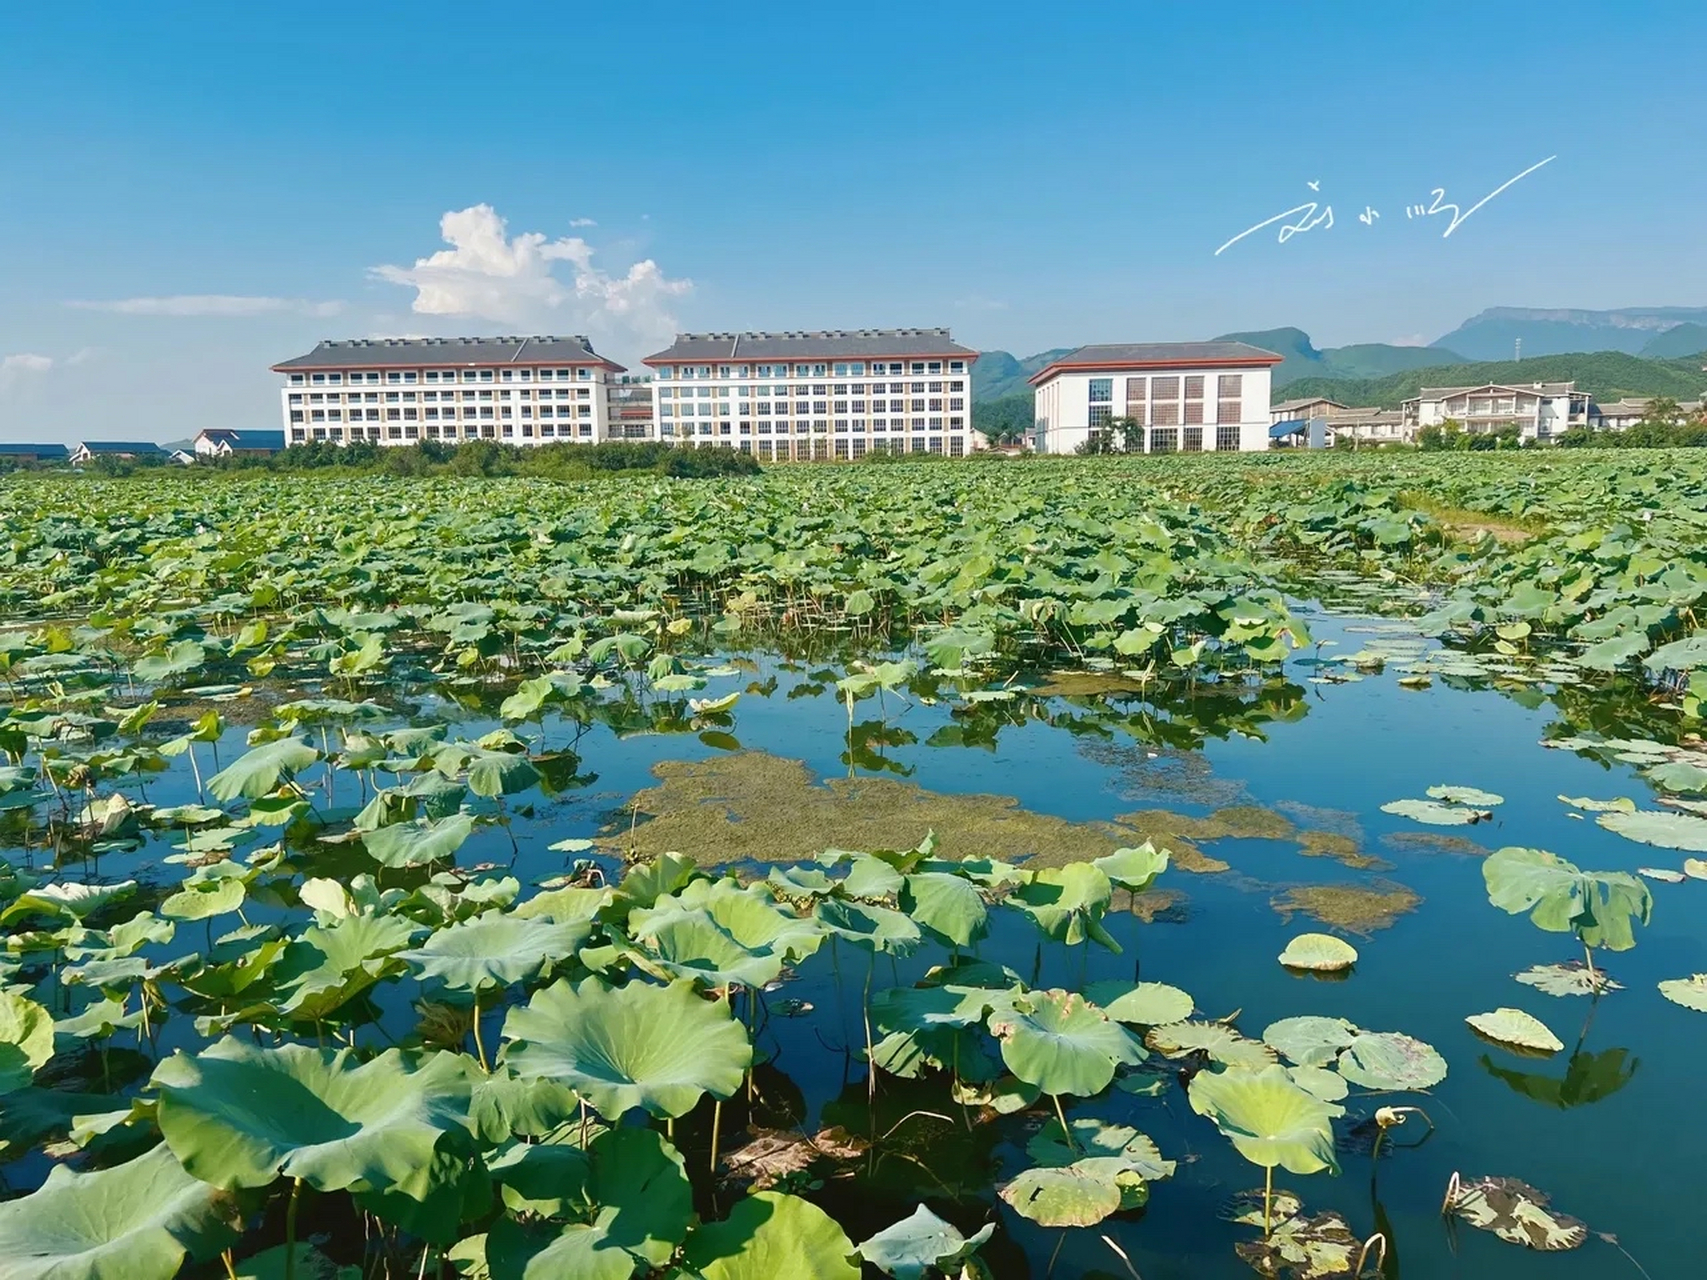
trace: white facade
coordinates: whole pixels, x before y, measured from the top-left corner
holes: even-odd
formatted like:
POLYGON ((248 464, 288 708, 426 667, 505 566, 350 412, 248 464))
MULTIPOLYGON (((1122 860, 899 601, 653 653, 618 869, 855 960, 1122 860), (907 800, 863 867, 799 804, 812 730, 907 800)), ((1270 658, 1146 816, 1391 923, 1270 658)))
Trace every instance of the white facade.
POLYGON ((1139 426, 1144 453, 1262 451, 1269 449, 1271 370, 1283 357, 1240 343, 1184 343, 1080 348, 1033 376, 1035 428, 1033 444, 1038 453, 1073 454, 1116 419, 1128 419, 1139 426))
POLYGON ((620 428, 612 434, 607 386, 623 367, 593 353, 584 338, 531 337, 525 338, 385 339, 322 342, 311 354, 273 367, 285 378, 279 394, 287 445, 365 443, 402 446, 432 441, 450 444, 479 439, 508 444, 593 443, 623 436, 620 428))
POLYGON ((727 447, 754 454, 762 461, 855 460, 878 451, 924 453, 963 458, 983 443, 971 427, 971 369, 978 353, 954 344, 947 330, 863 330, 777 333, 681 334, 672 347, 644 360, 653 370, 654 408, 660 439, 686 447, 727 447))
POLYGON ((1419 396, 1403 402, 1403 422, 1412 433, 1453 420, 1469 433, 1489 433, 1515 424, 1524 442, 1547 442, 1574 426, 1589 426, 1591 398, 1576 391, 1574 381, 1522 385, 1486 384, 1474 387, 1420 388, 1419 396))

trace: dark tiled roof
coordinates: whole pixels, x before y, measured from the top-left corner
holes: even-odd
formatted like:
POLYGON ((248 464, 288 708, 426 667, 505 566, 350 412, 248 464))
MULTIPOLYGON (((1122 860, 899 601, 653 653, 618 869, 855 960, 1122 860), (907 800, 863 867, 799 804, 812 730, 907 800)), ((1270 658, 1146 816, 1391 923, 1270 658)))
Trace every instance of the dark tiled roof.
POLYGON ((0 442, 0 456, 23 456, 41 458, 63 458, 69 455, 70 448, 64 444, 52 443, 33 444, 22 443, 0 442))
POLYGON ((602 364, 620 371, 622 367, 594 352, 585 336, 540 335, 472 338, 393 338, 322 340, 312 352, 271 366, 275 371, 309 369, 379 368, 441 365, 460 366, 490 364, 602 364))
POLYGON ((978 352, 954 342, 947 328, 909 329, 691 333, 678 334, 671 347, 643 359, 647 365, 675 362, 738 360, 744 361, 833 359, 856 359, 868 357, 915 357, 934 356, 976 360, 978 352))
POLYGON ((200 435, 216 442, 227 442, 234 449, 261 449, 282 450, 285 446, 285 434, 283 430, 227 429, 206 429, 200 435))
POLYGON ((1183 343, 1115 344, 1084 346, 1061 357, 1034 375, 1029 381, 1035 385, 1048 380, 1058 372, 1075 368, 1158 368, 1187 367, 1210 364, 1278 364, 1284 359, 1282 355, 1240 342, 1187 342, 1183 343))
POLYGON ((139 454, 143 455, 166 452, 159 445, 153 442, 101 441, 80 441, 78 447, 90 453, 99 454, 103 453, 114 454, 139 454))

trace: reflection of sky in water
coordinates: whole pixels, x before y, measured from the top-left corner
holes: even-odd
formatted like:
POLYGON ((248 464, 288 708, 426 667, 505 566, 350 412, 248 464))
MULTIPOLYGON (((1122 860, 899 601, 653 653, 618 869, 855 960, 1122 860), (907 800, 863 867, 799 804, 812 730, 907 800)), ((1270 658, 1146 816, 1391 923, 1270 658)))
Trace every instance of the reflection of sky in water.
MULTIPOLYGON (((1687 1274, 1690 1174, 1707 1139, 1707 1111, 1681 1102, 1697 1093, 1707 1019, 1664 1002, 1654 982, 1707 968, 1699 884, 1653 885, 1657 908, 1635 951, 1604 960, 1625 989, 1597 1002, 1552 998, 1511 981, 1515 970, 1572 957, 1574 943, 1489 906, 1475 857, 1385 836, 1419 831, 1379 806, 1445 782, 1503 794, 1492 824, 1445 830, 1489 849, 1514 843, 1548 848, 1589 868, 1679 864, 1682 855, 1637 845, 1571 814, 1556 795, 1648 797, 1634 771, 1536 745, 1555 712, 1488 691, 1401 689, 1392 671, 1347 684, 1309 683, 1315 668, 1298 662, 1291 673, 1305 712, 1208 741, 1200 752, 1168 745, 1185 721, 1146 745, 1108 722, 1146 723, 1143 699, 1014 701, 995 736, 968 732, 952 701, 861 700, 855 719, 868 726, 858 761, 930 791, 1007 794, 1034 811, 1084 823, 1152 807, 1200 815, 1231 803, 1274 808, 1298 827, 1349 836, 1393 865, 1377 875, 1299 854, 1291 841, 1221 839, 1205 850, 1233 865, 1223 876, 1169 872, 1160 885, 1187 896, 1186 922, 1143 925, 1124 913, 1111 923, 1127 954, 1068 954, 1005 917, 981 952, 1048 986, 1125 976, 1172 982, 1193 994, 1201 1017, 1234 1014, 1248 1036, 1280 1017, 1309 1013, 1342 1016, 1369 1030, 1402 1030, 1436 1045, 1452 1072, 1432 1098, 1378 1099, 1422 1103, 1438 1126, 1430 1142, 1382 1161, 1380 1196, 1407 1280, 1459 1275, 1581 1277, 1617 1274, 1630 1265, 1597 1240, 1573 1254, 1543 1258, 1466 1230, 1455 1262, 1436 1214, 1450 1173, 1515 1175, 1551 1193, 1557 1206, 1617 1235, 1654 1277, 1687 1274), (1284 923, 1270 903, 1294 885, 1378 883, 1383 876, 1422 895, 1420 908, 1356 943, 1363 958, 1348 981, 1290 977, 1273 959, 1307 920, 1284 923), (1546 1062, 1523 1059, 1476 1039, 1462 1019, 1507 1004, 1540 1016, 1569 1048, 1546 1062)), ((832 688, 800 693, 807 676, 761 656, 756 667, 712 680, 703 697, 776 681, 769 693, 746 693, 713 736, 590 728, 575 741, 587 787, 510 805, 523 883, 562 873, 572 856, 546 850, 550 842, 627 824, 622 808, 661 761, 710 759, 731 745, 805 762, 819 778, 847 777, 847 711, 832 688)), ((1156 1101, 1116 1094, 1068 1111, 1130 1120, 1182 1164, 1174 1181, 1156 1185, 1144 1221, 1103 1223, 1147 1280, 1244 1275, 1214 1214, 1226 1195, 1262 1181, 1175 1091, 1156 1101)), ((764 1043, 814 1116, 842 1095, 863 1111, 864 1088, 844 1049, 859 1042, 857 992, 866 960, 844 947, 840 961, 854 1000, 839 998, 821 961, 780 994, 813 1003, 813 1017, 771 1020, 764 1043)), ((1375 1230, 1366 1158, 1348 1155, 1342 1178, 1279 1176, 1314 1209, 1339 1208, 1360 1235, 1375 1230)), ((855 1237, 908 1213, 930 1184, 891 1170, 856 1198, 826 1187, 855 1237)), ((954 1160, 998 1159, 1008 1174, 1023 1166, 1017 1122, 994 1149, 943 1137, 927 1153, 952 1184, 954 1160)), ((1093 1231, 1072 1233, 1055 1274, 1120 1267, 1093 1231)), ((462 850, 461 862, 510 862, 509 838, 485 829, 462 850)), ((148 780, 149 797, 161 805, 194 799, 187 769, 148 780)), ((1372 639, 1317 616, 1316 635, 1348 654, 1372 639)), ((899 963, 878 959, 877 979, 911 981, 938 952, 899 963)), ((886 1082, 886 1108, 904 1102, 939 1110, 945 1100, 886 1082)), ((1020 1236, 1039 1275, 1055 1236, 1025 1229, 1020 1236)), ((407 991, 382 997, 389 1016, 408 1026, 407 991)), ((573 727, 548 720, 547 745, 565 746, 573 727)), ((243 748, 236 730, 223 745, 226 760, 243 748)), ((136 858, 104 858, 108 876, 136 858)), ((457 727, 467 737, 489 726, 478 720, 457 727)), ((1378 1104, 1353 1098, 1354 1115, 1378 1104)))

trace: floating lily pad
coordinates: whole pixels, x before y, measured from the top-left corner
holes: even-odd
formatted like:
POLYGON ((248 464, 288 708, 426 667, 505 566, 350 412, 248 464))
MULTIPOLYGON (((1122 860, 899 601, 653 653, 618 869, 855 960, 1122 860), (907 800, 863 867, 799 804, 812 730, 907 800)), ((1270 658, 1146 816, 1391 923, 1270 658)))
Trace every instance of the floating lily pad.
POLYGON ((1158 1026, 1181 1022, 1188 1018, 1194 1006, 1192 997, 1181 989, 1160 983, 1130 983, 1120 980, 1109 980, 1091 984, 1085 990, 1085 996, 1116 1021, 1145 1026, 1158 1026))
POLYGON ((1662 847, 1694 851, 1707 851, 1707 819, 1684 813, 1636 810, 1632 812, 1618 811, 1602 813, 1596 820, 1600 825, 1634 841, 1662 847))
POLYGON ((1211 1022, 1183 1022, 1166 1026, 1153 1027, 1145 1038, 1150 1047, 1170 1058, 1181 1058, 1198 1051, 1205 1053, 1211 1060, 1227 1066, 1250 1070, 1260 1070, 1276 1061, 1275 1051, 1263 1042, 1248 1039, 1224 1024, 1211 1022))
POLYGON ((1547 1195, 1515 1178, 1485 1177, 1470 1181, 1461 1181, 1448 1203, 1448 1211, 1474 1227, 1492 1232, 1508 1242, 1543 1251, 1561 1251, 1576 1248, 1586 1241, 1589 1229, 1582 1221, 1550 1209, 1547 1195))
POLYGON ((1326 1067, 1333 1064, 1341 1051, 1350 1046, 1359 1034, 1355 1026, 1341 1018, 1314 1016, 1300 1016, 1283 1019, 1269 1025, 1262 1034, 1262 1040, 1298 1066, 1326 1067))
POLYGON ((1425 794, 1429 797, 1449 804, 1466 805, 1481 809, 1487 809, 1504 803, 1504 797, 1498 794, 1471 787, 1444 785, 1428 787, 1425 794))
POLYGON ((1591 995, 1622 989, 1621 985, 1614 981, 1598 966, 1592 971, 1582 961, 1572 961, 1556 964, 1538 965, 1514 975, 1516 980, 1553 996, 1591 995))
POLYGON ((1707 860, 1692 858, 1684 860, 1682 869, 1685 876, 1700 880, 1707 880, 1707 860))
POLYGON ((1273 1223, 1270 1231, 1260 1240, 1239 1242, 1235 1246, 1236 1254, 1262 1276, 1286 1276, 1296 1280, 1325 1280, 1329 1277, 1349 1275, 1362 1244, 1343 1216, 1332 1210, 1310 1217, 1295 1215, 1273 1223))
POLYGON ((1469 825, 1492 819, 1492 814, 1488 810, 1430 800, 1403 799, 1386 803, 1381 806, 1383 812, 1436 826, 1469 825))
POLYGON ((858 1245, 859 1253, 866 1261, 897 1280, 923 1280, 933 1269, 952 1273, 954 1264, 964 1260, 988 1240, 995 1230, 995 1223, 987 1223, 969 1238, 923 1205, 918 1205, 911 1216, 886 1228, 858 1245))
POLYGON ((1601 800, 1584 797, 1570 797, 1560 794, 1557 798, 1568 806, 1587 812, 1619 812, 1632 813, 1636 811, 1636 804, 1631 798, 1619 797, 1608 800, 1601 800))
POLYGON ((1402 1033, 1384 1032, 1380 1033, 1360 1033, 1337 1059, 1337 1070, 1351 1082, 1379 1090, 1425 1090, 1439 1084, 1447 1075, 1447 1063, 1431 1045, 1402 1033))
POLYGON ((1228 1222, 1263 1229, 1266 1221, 1272 1223, 1297 1216, 1302 1210, 1302 1202, 1295 1192, 1275 1187, 1272 1197, 1265 1197, 1265 1190, 1261 1187, 1234 1195, 1220 1207, 1219 1216, 1228 1222))
POLYGON ((1554 1053, 1563 1049, 1563 1044, 1545 1025, 1528 1013, 1514 1008, 1502 1007, 1492 1012, 1467 1017, 1466 1022, 1483 1036, 1502 1044, 1545 1053, 1554 1053))
POLYGON ((1340 938, 1320 933, 1306 933, 1293 938, 1278 958, 1282 965, 1289 968, 1317 971, 1337 971, 1349 968, 1358 961, 1357 950, 1340 938))
POLYGON ((1663 996, 1674 1003, 1691 1010, 1707 1013, 1707 974, 1696 974, 1688 978, 1664 980, 1657 985, 1663 996))
POLYGON ((1638 867, 1637 874, 1645 878, 1665 883, 1683 883, 1688 877, 1683 872, 1665 868, 1647 867, 1638 867))

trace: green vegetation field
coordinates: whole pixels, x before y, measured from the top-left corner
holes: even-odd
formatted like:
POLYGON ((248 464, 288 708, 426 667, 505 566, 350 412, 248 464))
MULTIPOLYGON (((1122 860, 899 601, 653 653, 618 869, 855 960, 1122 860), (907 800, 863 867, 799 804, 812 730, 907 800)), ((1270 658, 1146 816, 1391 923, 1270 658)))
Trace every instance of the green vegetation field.
MULTIPOLYGON (((1670 743, 1602 746, 1678 797, 1707 792, 1707 768, 1686 748, 1707 688, 1707 461, 1697 452, 1042 459, 773 468, 758 476, 584 479, 248 473, 0 477, 0 977, 0 1166, 15 1197, 0 1204, 0 1277, 64 1280, 408 1275, 772 1280, 809 1276, 992 1276, 991 1233, 932 1212, 872 1223, 813 1179, 830 1163, 860 1187, 885 1187, 883 1165, 932 1158, 896 1131, 923 1113, 967 1134, 1025 1116, 1020 1173, 946 1188, 943 1202, 992 1198, 1052 1234, 1135 1213, 1177 1164, 1106 1108, 1181 1103, 1269 1180, 1336 1168, 1349 1087, 1393 1095, 1371 1125, 1375 1149, 1447 1067, 1427 1043, 1329 1018, 1283 1018, 1258 1039, 1201 1013, 1183 988, 1135 978, 1046 987, 977 951, 992 936, 1074 958, 1142 947, 1139 904, 1171 865, 1166 835, 1028 861, 999 846, 1014 817, 966 806, 983 848, 829 849, 814 860, 724 869, 729 849, 648 849, 632 834, 542 843, 552 806, 600 768, 585 734, 682 734, 724 750, 741 693, 708 689, 762 653, 785 655, 846 706, 849 772, 875 758, 857 711, 898 699, 954 707, 953 742, 967 745, 1051 673, 1057 695, 1076 675, 1187 702, 1271 686, 1283 661, 1318 649, 1300 601, 1404 617, 1448 647, 1413 683, 1472 676, 1512 690, 1634 688, 1670 743), (820 969, 836 994, 857 1088, 841 1123, 794 1137, 765 1109, 792 1087, 767 1029, 778 1019, 822 1016, 788 982, 820 969), (927 1089, 906 1115, 879 1111, 927 1089)), ((1545 965, 1541 980, 1597 998, 1596 951, 1627 949, 1653 905, 1643 881, 1517 848, 1484 868, 1493 905, 1574 937, 1589 966, 1545 965)), ((1265 1275, 1348 1275, 1365 1231, 1260 1189, 1241 1208, 1239 1255, 1265 1275)), ((1707 850, 1699 799, 1668 812, 1601 814, 1648 844, 1707 850)), ((1480 1187, 1456 1205, 1471 1226, 1501 1194, 1549 1249, 1578 1243, 1575 1225, 1510 1187, 1480 1187)), ((1409 804, 1422 822, 1475 823, 1501 797, 1450 788, 1409 804)), ((1339 971, 1356 955, 1342 939, 1307 933, 1282 959, 1290 971, 1339 971)), ((1227 808, 1193 838, 1264 834, 1258 815, 1227 808)), ((1707 1008, 1707 978, 1665 990, 1675 1005, 1707 1008)), ((1084 714, 1073 731, 1114 737, 1121 721, 1084 714)), ((1490 1036, 1521 1045, 1533 1029, 1496 1018, 1490 1036)), ((1349 673, 1382 661, 1367 653, 1321 669, 1349 673)))

